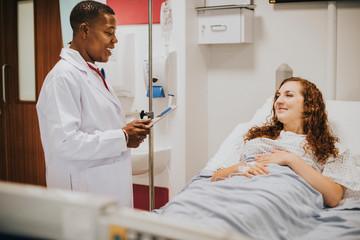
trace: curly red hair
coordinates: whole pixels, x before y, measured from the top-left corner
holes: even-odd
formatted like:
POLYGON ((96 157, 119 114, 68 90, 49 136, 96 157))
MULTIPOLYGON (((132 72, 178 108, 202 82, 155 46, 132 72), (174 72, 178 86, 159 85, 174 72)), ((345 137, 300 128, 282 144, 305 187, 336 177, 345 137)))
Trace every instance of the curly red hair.
MULTIPOLYGON (((305 152, 306 151, 310 150, 316 157, 319 163, 325 164, 328 158, 332 156, 337 157, 339 153, 334 144, 340 140, 334 136, 329 125, 325 104, 321 91, 316 86, 316 85, 307 80, 297 77, 293 77, 284 80, 280 85, 279 89, 287 82, 293 81, 301 84, 301 93, 304 98, 303 121, 303 130, 306 137, 307 143, 304 147, 305 152)), ((273 118, 264 125, 251 128, 244 137, 245 142, 252 139, 261 137, 273 139, 278 138, 283 127, 283 125, 278 119, 275 113, 275 108, 274 106, 277 99, 277 91, 275 94, 272 111, 273 118)))

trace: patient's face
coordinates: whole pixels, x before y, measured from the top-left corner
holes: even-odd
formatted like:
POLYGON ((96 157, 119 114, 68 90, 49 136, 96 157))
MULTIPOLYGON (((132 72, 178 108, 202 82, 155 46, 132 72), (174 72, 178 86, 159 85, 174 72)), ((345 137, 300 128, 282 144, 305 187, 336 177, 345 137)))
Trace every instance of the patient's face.
POLYGON ((289 81, 282 85, 278 91, 276 97, 275 106, 275 112, 277 117, 279 121, 283 123, 285 131, 292 131, 299 134, 304 133, 302 132, 303 122, 302 118, 304 103, 304 98, 301 92, 302 88, 301 83, 293 81, 289 81))

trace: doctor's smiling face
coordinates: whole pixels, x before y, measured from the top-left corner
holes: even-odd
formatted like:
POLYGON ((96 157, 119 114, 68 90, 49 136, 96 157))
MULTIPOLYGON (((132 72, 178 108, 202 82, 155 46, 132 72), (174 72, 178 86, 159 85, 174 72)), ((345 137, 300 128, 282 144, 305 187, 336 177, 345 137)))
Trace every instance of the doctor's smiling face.
POLYGON ((85 23, 81 24, 80 28, 81 34, 84 39, 84 52, 85 56, 83 56, 86 61, 93 62, 107 62, 111 54, 111 49, 114 49, 115 45, 118 41, 115 35, 116 31, 116 19, 114 15, 105 13, 100 13, 98 17, 89 23, 85 23))
POLYGON ((108 6, 96 1, 82 1, 75 5, 70 15, 70 22, 73 32, 73 39, 71 43, 70 48, 78 51, 85 61, 94 63, 95 61, 100 62, 107 62, 111 54, 110 49, 113 49, 118 41, 115 34, 117 24, 116 23, 115 12, 108 6))
POLYGON ((303 134, 303 119, 304 101, 304 97, 302 93, 302 86, 299 82, 293 81, 289 81, 284 83, 276 93, 274 107, 277 118, 283 125, 285 131, 291 131, 299 134, 303 134))

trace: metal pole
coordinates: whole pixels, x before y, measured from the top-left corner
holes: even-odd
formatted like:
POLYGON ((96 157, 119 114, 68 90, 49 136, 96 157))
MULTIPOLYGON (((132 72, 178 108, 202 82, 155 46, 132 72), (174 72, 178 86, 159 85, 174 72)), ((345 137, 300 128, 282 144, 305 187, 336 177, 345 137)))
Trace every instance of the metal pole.
MULTIPOLYGON (((154 142, 153 133, 153 128, 150 129, 149 140, 149 173, 149 209, 151 212, 154 208, 154 147, 153 140, 154 142)), ((148 2, 149 20, 148 19, 149 23, 148 22, 149 30, 148 28, 149 34, 149 61, 148 59, 149 65, 149 112, 152 113, 153 111, 152 107, 153 97, 152 64, 152 0, 149 0, 148 2)))
POLYGON ((332 100, 336 100, 336 79, 337 57, 337 8, 336 1, 329 1, 328 4, 328 44, 327 53, 328 51, 327 60, 327 76, 330 88, 330 99, 332 100))

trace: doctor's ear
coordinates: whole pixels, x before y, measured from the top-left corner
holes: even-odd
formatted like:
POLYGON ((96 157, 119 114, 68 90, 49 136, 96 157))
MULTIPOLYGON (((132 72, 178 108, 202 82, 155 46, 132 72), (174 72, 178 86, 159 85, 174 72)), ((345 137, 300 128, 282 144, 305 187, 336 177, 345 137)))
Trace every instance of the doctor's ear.
POLYGON ((80 23, 79 30, 78 34, 80 34, 81 38, 86 39, 87 39, 88 35, 89 27, 86 23, 82 23, 81 25, 80 23))

